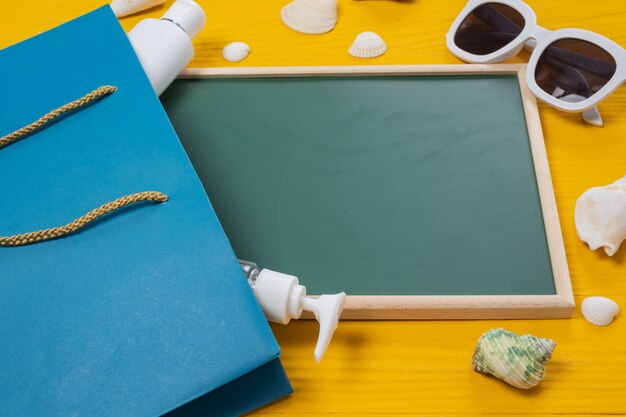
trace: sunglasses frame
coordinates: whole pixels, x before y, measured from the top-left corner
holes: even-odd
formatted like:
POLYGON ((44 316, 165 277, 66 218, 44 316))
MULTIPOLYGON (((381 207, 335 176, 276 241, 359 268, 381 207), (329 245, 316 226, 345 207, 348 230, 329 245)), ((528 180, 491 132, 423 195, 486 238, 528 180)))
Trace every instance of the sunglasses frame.
POLYGON ((458 58, 465 61, 475 63, 494 63, 506 60, 516 55, 524 48, 532 50, 527 68, 526 77, 529 88, 533 94, 543 101, 552 106, 568 112, 583 112, 592 108, 607 97, 616 89, 626 82, 626 50, 618 44, 603 36, 590 31, 579 29, 563 29, 551 31, 538 25, 536 15, 528 5, 520 0, 469 0, 465 7, 455 19, 446 36, 447 47, 458 58), (603 49, 611 55, 616 63, 616 70, 611 79, 591 97, 578 102, 568 102, 554 97, 539 87, 535 78, 535 72, 539 59, 547 47, 560 39, 575 39, 589 42, 603 49), (525 22, 525 26, 518 36, 508 44, 496 51, 485 55, 475 55, 460 49, 454 42, 455 35, 460 25, 476 7, 491 3, 496 3, 506 5, 514 9, 521 14, 525 22))

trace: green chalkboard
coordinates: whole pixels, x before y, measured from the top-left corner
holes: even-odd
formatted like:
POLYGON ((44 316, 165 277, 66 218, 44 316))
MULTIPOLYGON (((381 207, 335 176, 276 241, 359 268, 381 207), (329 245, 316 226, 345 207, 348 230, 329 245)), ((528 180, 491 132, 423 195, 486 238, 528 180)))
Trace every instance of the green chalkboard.
POLYGON ((311 294, 345 291, 351 295, 550 295, 556 291, 518 79, 515 74, 451 76, 383 76, 239 79, 235 78, 178 79, 161 98, 164 106, 200 177, 238 257, 278 271, 297 275, 311 294))

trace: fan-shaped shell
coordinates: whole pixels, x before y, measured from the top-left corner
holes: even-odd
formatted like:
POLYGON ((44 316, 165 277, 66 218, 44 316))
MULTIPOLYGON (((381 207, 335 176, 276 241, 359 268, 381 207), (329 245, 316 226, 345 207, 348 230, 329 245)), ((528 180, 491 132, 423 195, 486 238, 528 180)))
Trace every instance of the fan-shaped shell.
POLYGON ((231 62, 240 62, 248 56, 250 52, 250 46, 242 42, 232 42, 224 47, 222 53, 224 59, 231 62))
POLYGON ((349 50, 349 54, 358 58, 373 58, 384 54, 387 50, 387 46, 381 37, 377 34, 373 32, 361 32, 355 39, 349 50))
POLYGON ((110 5, 114 12, 114 13, 118 18, 139 12, 165 3, 165 0, 113 0, 110 5))
POLYGON ((607 255, 611 256, 616 253, 626 236, 626 176, 609 185, 602 187, 595 187, 588 190, 579 197, 575 210, 575 222, 577 233, 580 239, 588 244, 590 249, 594 250, 603 247, 607 255))
POLYGON ((581 307, 581 311, 586 320, 591 323, 598 326, 608 326, 619 312, 619 307, 613 300, 603 297, 595 296, 593 297, 589 297, 584 300, 581 307))
POLYGON ((296 31, 307 34, 319 34, 331 31, 335 26, 337 22, 337 0, 294 0, 282 8, 281 13, 281 19, 287 26, 296 31))
POLYGON ((483 334, 478 341, 472 360, 473 369, 478 372, 489 373, 515 387, 526 389, 536 386, 543 379, 546 366, 556 345, 554 341, 544 338, 540 338, 530 335, 519 336, 512 332, 500 328, 490 330, 483 334))

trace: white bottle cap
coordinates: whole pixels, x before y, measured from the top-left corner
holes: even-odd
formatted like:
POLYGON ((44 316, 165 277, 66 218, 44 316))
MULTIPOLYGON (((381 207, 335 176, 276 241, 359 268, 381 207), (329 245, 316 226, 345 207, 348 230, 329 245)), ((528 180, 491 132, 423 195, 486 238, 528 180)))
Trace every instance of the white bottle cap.
POLYGON ((192 0, 177 0, 162 17, 163 20, 169 20, 173 22, 183 29, 186 32, 190 39, 193 39, 203 28, 206 22, 206 15, 200 6, 192 0))
POLYGON ((302 309, 300 306, 300 298, 307 294, 305 287, 299 285, 298 278, 293 276, 266 269, 263 269, 259 274, 253 287, 253 291, 267 319, 270 321, 282 324, 287 324, 290 320, 299 318, 302 313, 302 309))

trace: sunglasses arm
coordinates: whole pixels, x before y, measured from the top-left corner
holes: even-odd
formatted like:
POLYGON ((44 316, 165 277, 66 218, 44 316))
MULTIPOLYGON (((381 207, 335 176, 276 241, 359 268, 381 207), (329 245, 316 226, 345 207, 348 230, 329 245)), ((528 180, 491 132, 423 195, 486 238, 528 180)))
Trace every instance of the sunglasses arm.
POLYGON ((603 121, 598 108, 599 107, 595 106, 594 107, 585 111, 581 113, 581 115, 584 121, 588 123, 599 127, 603 126, 603 121))

